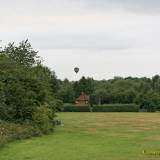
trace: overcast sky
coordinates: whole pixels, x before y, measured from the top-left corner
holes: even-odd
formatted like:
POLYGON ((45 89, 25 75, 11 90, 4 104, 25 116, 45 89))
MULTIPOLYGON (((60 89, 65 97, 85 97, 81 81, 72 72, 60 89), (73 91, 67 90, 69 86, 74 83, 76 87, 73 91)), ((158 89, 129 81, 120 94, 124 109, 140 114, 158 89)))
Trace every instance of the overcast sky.
POLYGON ((55 71, 57 76, 62 79, 66 78, 73 80, 80 78, 82 75, 92 77, 95 79, 107 79, 112 78, 115 76, 131 76, 142 77, 144 76, 151 77, 156 74, 160 74, 160 0, 0 0, 0 38, 4 42, 0 45, 5 45, 9 42, 18 42, 28 38, 34 49, 39 51, 39 55, 43 57, 45 64, 55 71), (77 76, 73 71, 74 66, 79 66, 80 71, 77 76))

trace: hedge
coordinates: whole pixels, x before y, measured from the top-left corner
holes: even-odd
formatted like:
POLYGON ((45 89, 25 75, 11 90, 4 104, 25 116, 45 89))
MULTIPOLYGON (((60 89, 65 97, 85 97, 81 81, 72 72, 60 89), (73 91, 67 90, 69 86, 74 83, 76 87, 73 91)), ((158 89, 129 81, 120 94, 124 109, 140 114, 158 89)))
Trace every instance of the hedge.
POLYGON ((64 105, 62 111, 65 112, 90 112, 90 107, 88 106, 80 106, 68 104, 69 105, 64 105))
POLYGON ((133 104, 105 104, 103 105, 98 106, 100 105, 98 105, 93 107, 93 112, 139 112, 139 107, 140 109, 139 105, 133 104))
POLYGON ((92 112, 90 111, 95 112, 139 112, 139 105, 133 104, 110 104, 96 105, 92 106, 94 107, 84 106, 79 106, 71 104, 66 104, 62 107, 61 111, 64 112, 92 112))

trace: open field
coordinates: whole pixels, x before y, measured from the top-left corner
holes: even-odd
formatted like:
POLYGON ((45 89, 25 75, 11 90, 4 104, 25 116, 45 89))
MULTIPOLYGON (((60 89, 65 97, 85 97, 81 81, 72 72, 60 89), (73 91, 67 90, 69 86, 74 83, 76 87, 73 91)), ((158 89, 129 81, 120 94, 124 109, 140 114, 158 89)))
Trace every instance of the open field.
POLYGON ((56 128, 55 132, 53 134, 28 140, 19 141, 6 145, 4 148, 0 149, 0 160, 142 160, 151 160, 160 159, 160 156, 152 155, 148 155, 149 152, 160 151, 160 113, 59 113, 57 117, 63 121, 63 125, 56 128), (146 150, 147 154, 145 156, 141 151, 146 150))

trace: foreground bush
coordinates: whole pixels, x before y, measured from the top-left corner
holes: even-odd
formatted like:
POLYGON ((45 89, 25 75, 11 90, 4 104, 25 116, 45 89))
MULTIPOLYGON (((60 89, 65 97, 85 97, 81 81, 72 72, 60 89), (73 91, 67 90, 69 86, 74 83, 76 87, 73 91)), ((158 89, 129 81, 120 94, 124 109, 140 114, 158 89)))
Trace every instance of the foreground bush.
POLYGON ((53 109, 51 109, 48 105, 45 105, 38 107, 34 113, 33 116, 33 122, 35 125, 36 126, 44 133, 49 133, 47 132, 53 131, 54 125, 54 119, 55 115, 54 114, 53 109))
POLYGON ((138 112, 139 110, 139 105, 133 104, 106 104, 102 105, 98 106, 98 105, 93 107, 93 112, 138 112))
POLYGON ((1 146, 9 142, 13 141, 17 139, 24 139, 29 138, 35 136, 41 135, 42 133, 39 128, 38 128, 26 123, 22 124, 11 123, 2 121, 0 123, 0 146, 1 146))
POLYGON ((22 123, 13 123, 4 121, 0 121, 0 146, 2 146, 7 143, 16 140, 25 139, 40 135, 49 133, 49 132, 53 131, 55 125, 60 125, 61 123, 61 121, 57 120, 55 120, 55 114, 53 108, 50 108, 50 106, 46 104, 41 106, 36 109, 33 115, 32 120, 26 121, 22 123))

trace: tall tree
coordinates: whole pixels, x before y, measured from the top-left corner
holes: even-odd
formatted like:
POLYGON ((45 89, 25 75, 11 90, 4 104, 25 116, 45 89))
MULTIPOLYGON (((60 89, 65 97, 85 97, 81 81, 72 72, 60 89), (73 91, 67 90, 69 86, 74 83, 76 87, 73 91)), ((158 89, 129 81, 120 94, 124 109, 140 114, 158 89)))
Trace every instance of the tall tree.
POLYGON ((88 78, 82 77, 80 80, 74 83, 75 96, 78 97, 81 93, 82 92, 83 92, 90 95, 93 93, 94 89, 94 83, 93 85, 94 82, 92 78, 88 78))
POLYGON ((34 51, 31 46, 31 45, 28 40, 28 39, 25 41, 23 41, 19 43, 19 46, 17 46, 13 43, 9 43, 7 47, 6 46, 2 52, 4 54, 8 57, 12 59, 19 64, 21 64, 25 66, 30 67, 36 64, 41 62, 39 56, 37 56, 37 51, 34 51))
MULTIPOLYGON (((21 47, 14 46, 11 50, 17 52, 9 52, 7 47, 0 55, 0 99, 2 104, 2 99, 4 95, 5 111, 7 120, 20 121, 31 120, 32 116, 36 109, 38 107, 47 103, 53 110, 57 102, 56 93, 56 87, 57 89, 56 82, 57 80, 54 72, 50 71, 50 69, 40 64, 36 65, 36 57, 32 49, 31 53, 28 45, 26 45, 26 50, 24 47, 21 51, 21 47), (22 56, 25 59, 23 60, 22 56), (22 62, 20 59, 22 58, 22 62)), ((1 112, 4 107, 1 107, 1 112)), ((25 44, 29 42, 24 42, 25 44)), ((4 116, 4 111, 2 112, 4 116)))
POLYGON ((66 78, 63 82, 59 82, 61 83, 58 93, 58 95, 64 103, 74 103, 75 101, 75 92, 74 91, 72 82, 69 82, 66 78))

